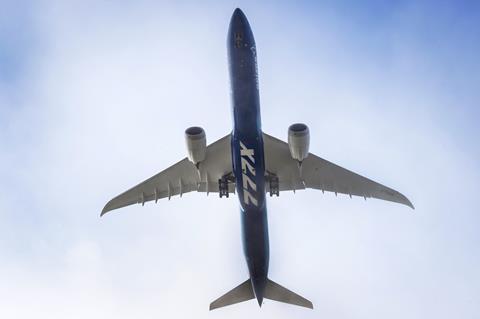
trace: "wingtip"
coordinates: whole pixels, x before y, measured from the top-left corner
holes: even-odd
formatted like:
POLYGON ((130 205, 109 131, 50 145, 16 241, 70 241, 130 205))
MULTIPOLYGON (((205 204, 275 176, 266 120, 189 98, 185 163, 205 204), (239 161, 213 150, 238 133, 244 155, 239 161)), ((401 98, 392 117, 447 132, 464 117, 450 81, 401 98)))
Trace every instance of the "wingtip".
POLYGON ((397 193, 399 194, 400 200, 398 202, 407 206, 414 210, 415 210, 415 208, 411 201, 404 195, 398 192, 397 193))
POLYGON ((413 210, 415 210, 415 208, 413 204, 412 204, 410 200, 407 200, 409 199, 405 197, 405 205, 409 207, 413 210))
POLYGON ((210 303, 209 307, 209 311, 210 311, 220 308, 215 302, 215 301, 211 303, 210 303))
POLYGON ((301 305, 298 305, 305 308, 311 309, 313 310, 314 308, 313 303, 310 301, 306 299, 305 298, 305 302, 301 305))
POLYGON ((100 218, 101 217, 111 210, 109 207, 109 203, 108 202, 102 210, 100 214, 100 218))

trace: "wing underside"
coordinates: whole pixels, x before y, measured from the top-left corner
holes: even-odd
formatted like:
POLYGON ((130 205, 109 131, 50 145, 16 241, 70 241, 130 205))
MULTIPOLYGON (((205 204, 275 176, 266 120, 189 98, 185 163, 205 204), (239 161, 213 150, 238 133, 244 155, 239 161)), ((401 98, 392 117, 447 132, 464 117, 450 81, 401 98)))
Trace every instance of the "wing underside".
POLYGON ((264 133, 263 135, 265 152, 265 164, 268 172, 278 177, 279 187, 279 191, 298 190, 309 188, 344 194, 351 196, 360 196, 365 198, 375 198, 407 205, 413 209, 414 207, 410 201, 403 195, 397 191, 341 167, 310 153, 299 168, 298 162, 291 157, 288 144, 276 138, 264 133))
MULTIPOLYGON (((110 211, 119 208, 134 204, 143 204, 149 201, 156 201, 163 198, 170 198, 177 195, 181 196, 186 193, 194 191, 210 193, 219 191, 219 185, 218 180, 224 176, 230 174, 232 170, 231 157, 230 134, 211 144, 207 148, 205 159, 198 168, 186 158, 121 194, 109 201, 102 211, 101 216, 110 211)), ((229 183, 229 192, 235 192, 233 183, 229 183)))
MULTIPOLYGON (((414 208, 411 202, 403 195, 397 191, 341 167, 310 153, 308 157, 304 160, 300 168, 297 162, 291 157, 288 144, 276 138, 263 133, 266 172, 278 178, 278 191, 294 191, 308 188, 360 197, 369 198, 375 198, 403 204, 414 208)), ((219 192, 219 179, 232 174, 231 147, 230 143, 231 139, 230 134, 207 146, 206 158, 198 168, 186 158, 114 198, 108 202, 102 211, 101 216, 112 210, 134 204, 143 204, 147 202, 182 195, 193 191, 210 193, 219 192)), ((235 183, 228 183, 229 193, 235 193, 235 183)), ((270 191, 270 185, 266 182, 266 191, 270 191)))

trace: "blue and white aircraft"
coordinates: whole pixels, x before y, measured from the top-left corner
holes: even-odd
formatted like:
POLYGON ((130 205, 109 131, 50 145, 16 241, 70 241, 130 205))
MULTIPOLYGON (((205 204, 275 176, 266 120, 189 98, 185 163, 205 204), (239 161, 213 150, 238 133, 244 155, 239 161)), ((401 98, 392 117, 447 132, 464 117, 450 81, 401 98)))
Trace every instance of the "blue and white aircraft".
POLYGON ((179 162, 109 201, 102 211, 101 215, 115 209, 138 203, 143 205, 147 202, 184 194, 193 191, 210 193, 218 192, 220 199, 236 192, 240 202, 244 253, 250 276, 248 279, 210 304, 210 310, 256 298, 260 307, 264 298, 309 308, 313 308, 312 303, 306 299, 274 282, 268 278, 269 260, 269 247, 266 200, 266 194, 279 196, 280 191, 294 191, 308 188, 368 198, 375 198, 404 204, 414 209, 411 202, 401 193, 336 165, 309 152, 309 128, 304 124, 292 124, 288 130, 288 144, 261 131, 256 46, 251 28, 243 12, 237 8, 231 18, 227 41, 233 113, 233 131, 226 136, 207 146, 205 131, 199 127, 190 127, 185 132, 186 143, 188 156, 179 162))

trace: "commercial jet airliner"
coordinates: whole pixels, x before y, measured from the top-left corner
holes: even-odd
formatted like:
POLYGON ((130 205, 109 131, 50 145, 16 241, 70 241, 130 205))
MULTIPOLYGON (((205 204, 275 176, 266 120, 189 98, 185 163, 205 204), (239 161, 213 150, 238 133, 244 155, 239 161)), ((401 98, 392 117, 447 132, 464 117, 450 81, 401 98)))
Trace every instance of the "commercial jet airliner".
POLYGON ((288 130, 288 142, 284 142, 263 132, 261 128, 257 66, 257 52, 252 31, 244 13, 238 7, 232 15, 228 32, 227 44, 233 115, 233 131, 226 136, 207 146, 205 131, 199 127, 191 127, 185 130, 186 147, 188 156, 174 165, 110 200, 102 210, 101 215, 115 209, 138 203, 143 205, 147 202, 184 194, 193 191, 209 193, 218 193, 220 198, 236 193, 240 202, 243 248, 250 277, 245 281, 210 304, 210 310, 249 300, 256 299, 260 307, 264 298, 314 309, 313 304, 308 300, 276 283, 268 277, 269 261, 269 247, 266 200, 266 194, 279 196, 280 192, 302 190, 308 188, 366 198, 375 198, 404 204, 414 209, 412 203, 401 193, 336 165, 309 152, 309 128, 304 124, 292 124, 288 130))

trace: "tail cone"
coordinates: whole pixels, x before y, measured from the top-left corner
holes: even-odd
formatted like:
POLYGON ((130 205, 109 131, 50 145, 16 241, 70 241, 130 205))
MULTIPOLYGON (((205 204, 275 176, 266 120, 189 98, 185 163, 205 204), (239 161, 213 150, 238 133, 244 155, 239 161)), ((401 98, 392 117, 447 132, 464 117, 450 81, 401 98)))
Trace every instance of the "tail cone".
POLYGON ((259 296, 256 296, 259 306, 260 307, 262 306, 263 300, 263 296, 257 295, 259 296))
POLYGON ((263 302, 266 284, 266 278, 259 278, 257 279, 252 279, 252 283, 255 295, 256 298, 260 307, 262 306, 262 302, 263 302))

